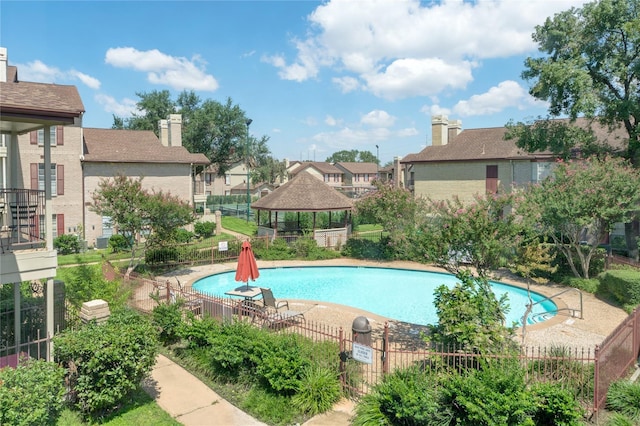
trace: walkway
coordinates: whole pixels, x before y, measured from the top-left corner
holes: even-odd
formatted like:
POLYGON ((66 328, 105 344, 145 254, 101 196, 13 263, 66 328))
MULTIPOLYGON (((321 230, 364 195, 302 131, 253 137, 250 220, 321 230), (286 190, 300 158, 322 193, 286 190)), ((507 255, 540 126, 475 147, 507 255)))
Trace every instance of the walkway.
MULTIPOLYGON (((163 355, 158 355, 156 363, 152 371, 151 377, 144 385, 145 391, 154 398, 158 405, 180 423, 186 426, 265 426, 267 425, 253 418, 224 399, 186 370, 163 355)), ((348 401, 336 406, 335 410, 326 414, 317 416, 304 423, 303 426, 348 426, 351 413, 352 405, 348 401)))

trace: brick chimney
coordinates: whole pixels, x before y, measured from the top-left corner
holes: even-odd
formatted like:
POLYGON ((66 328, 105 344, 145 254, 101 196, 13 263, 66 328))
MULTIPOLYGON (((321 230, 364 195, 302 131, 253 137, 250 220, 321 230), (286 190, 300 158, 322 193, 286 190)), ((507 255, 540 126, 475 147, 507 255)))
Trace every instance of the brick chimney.
POLYGON ((163 146, 169 146, 169 124, 168 120, 164 119, 162 119, 158 121, 159 133, 159 138, 163 146))
POLYGON ((462 121, 460 120, 450 120, 448 123, 448 141, 452 141, 455 137, 456 136, 461 133, 462 129, 462 121))
POLYGON ((182 131, 182 118, 181 114, 170 114, 168 119, 169 133, 169 146, 182 146, 182 139, 181 135, 182 131))
POLYGON ((436 115, 432 117, 432 146, 439 146, 446 145, 448 141, 448 119, 446 115, 436 115))
POLYGON ((7 70, 8 60, 7 49, 4 47, 0 47, 0 82, 7 82, 7 70))

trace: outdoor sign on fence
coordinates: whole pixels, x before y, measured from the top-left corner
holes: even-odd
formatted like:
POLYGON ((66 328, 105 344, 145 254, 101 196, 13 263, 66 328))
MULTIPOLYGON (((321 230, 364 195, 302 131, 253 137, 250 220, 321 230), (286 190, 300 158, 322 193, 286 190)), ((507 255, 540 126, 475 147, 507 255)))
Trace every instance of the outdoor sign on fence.
POLYGON ((227 251, 228 249, 228 242, 226 241, 220 241, 218 244, 218 251, 227 251))
POLYGON ((354 342, 353 341, 353 346, 352 355, 353 359, 365 363, 372 364, 373 360, 373 350, 371 347, 354 342))

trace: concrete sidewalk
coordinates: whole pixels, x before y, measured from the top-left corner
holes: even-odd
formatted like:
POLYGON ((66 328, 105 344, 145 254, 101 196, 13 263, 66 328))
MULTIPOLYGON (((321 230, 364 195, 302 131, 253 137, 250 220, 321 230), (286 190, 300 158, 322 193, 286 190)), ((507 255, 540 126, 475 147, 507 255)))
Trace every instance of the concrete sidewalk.
MULTIPOLYGON (((146 392, 154 398, 159 406, 179 422, 186 426, 252 426, 267 425, 253 418, 224 399, 186 370, 163 355, 158 356, 150 378, 143 386, 146 392)), ((305 426, 336 426, 349 425, 350 412, 353 406, 350 402, 344 402, 336 406, 336 410, 315 417, 304 423, 305 426)))

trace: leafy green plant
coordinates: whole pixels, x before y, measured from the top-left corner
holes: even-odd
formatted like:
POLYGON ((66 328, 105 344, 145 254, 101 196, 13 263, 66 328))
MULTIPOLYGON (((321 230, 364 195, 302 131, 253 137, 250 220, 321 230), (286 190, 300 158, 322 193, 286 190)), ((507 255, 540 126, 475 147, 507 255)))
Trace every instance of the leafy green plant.
POLYGON ((182 313, 182 304, 180 300, 175 303, 161 303, 154 308, 152 314, 152 319, 154 324, 159 330, 159 339, 162 344, 167 345, 173 344, 180 340, 180 331, 183 324, 182 313))
POLYGON ((397 370, 391 374, 385 376, 381 383, 377 384, 369 394, 365 395, 356 407, 356 413, 352 423, 354 426, 383 425, 449 425, 452 419, 452 413, 449 408, 440 404, 441 392, 437 377, 415 367, 397 370))
POLYGON ((64 234, 55 238, 53 243, 55 248, 58 252, 58 254, 65 255, 72 254, 76 254, 80 252, 81 245, 80 244, 80 240, 77 235, 71 234, 64 234))
POLYGON ((298 386, 292 399, 292 403, 302 411, 310 415, 314 415, 328 411, 340 399, 341 393, 341 388, 340 383, 336 375, 336 371, 331 369, 314 366, 309 366, 303 370, 298 386))
POLYGON ((293 395, 298 388, 304 370, 311 365, 310 359, 306 356, 301 336, 290 334, 284 334, 282 335, 270 335, 269 344, 265 347, 261 353, 261 358, 256 368, 256 373, 265 380, 271 388, 276 392, 285 395, 293 395))
POLYGON ((636 423, 640 423, 640 383, 637 382, 633 383, 627 380, 620 380, 612 383, 608 389, 606 403, 608 409, 621 413, 636 423))
POLYGON ((150 372, 154 364, 157 351, 157 340, 155 331, 151 322, 134 311, 124 310, 115 313, 103 324, 89 323, 76 330, 66 330, 54 337, 55 359, 67 369, 67 379, 70 389, 69 393, 72 404, 88 417, 101 416, 112 411, 127 398, 130 393, 139 386, 141 379, 150 372))
POLYGON ((473 277, 468 271, 461 271, 456 275, 460 282, 451 289, 443 285, 437 288, 435 292, 435 306, 438 316, 438 324, 431 327, 431 332, 428 339, 432 342, 460 350, 472 351, 478 353, 494 353, 503 351, 514 345, 511 339, 513 328, 505 326, 505 314, 508 309, 505 294, 498 300, 485 277, 473 277))
POLYGON ((59 413, 63 407, 63 398, 65 390, 63 378, 65 373, 64 369, 53 363, 37 360, 30 360, 20 364, 17 368, 6 368, 0 369, 0 425, 54 425, 59 413))
POLYGON ((176 243, 188 243, 192 241, 195 237, 194 233, 182 228, 179 228, 175 230, 174 237, 176 243))
POLYGON ((213 236, 216 228, 216 223, 209 221, 202 222, 196 222, 194 225, 194 232, 198 235, 203 238, 207 238, 208 237, 213 236))
POLYGON ((113 234, 109 239, 108 244, 109 248, 112 253, 116 253, 128 250, 130 247, 130 243, 124 235, 120 234, 113 234))
POLYGON ((536 408, 533 415, 533 419, 536 425, 576 426, 581 425, 584 418, 585 413, 571 391, 562 388, 559 384, 553 383, 539 383, 532 386, 531 391, 535 401, 536 408))

